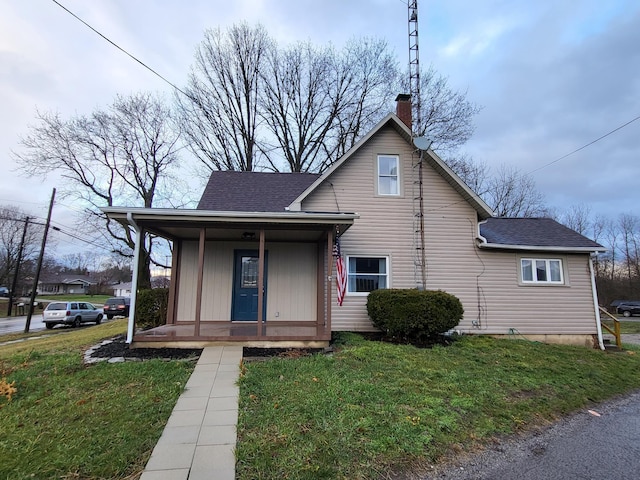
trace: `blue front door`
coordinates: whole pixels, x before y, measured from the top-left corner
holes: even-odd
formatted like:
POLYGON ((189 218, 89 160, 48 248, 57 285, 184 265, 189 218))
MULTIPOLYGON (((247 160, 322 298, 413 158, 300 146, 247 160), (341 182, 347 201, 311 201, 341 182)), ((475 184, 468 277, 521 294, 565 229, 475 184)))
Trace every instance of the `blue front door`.
MULTIPOLYGON (((257 321, 258 303, 258 275, 259 259, 257 250, 236 250, 234 257, 234 280, 232 300, 232 321, 257 321)), ((266 306, 267 252, 265 251, 264 285, 263 304, 263 319, 266 319, 266 306)))

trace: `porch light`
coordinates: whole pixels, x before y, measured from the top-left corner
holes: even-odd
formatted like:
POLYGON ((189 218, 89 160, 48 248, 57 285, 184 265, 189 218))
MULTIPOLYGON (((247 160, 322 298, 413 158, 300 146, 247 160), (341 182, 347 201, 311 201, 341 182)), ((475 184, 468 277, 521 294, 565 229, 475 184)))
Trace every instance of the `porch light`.
POLYGON ((256 236, 255 232, 243 232, 241 236, 242 239, 245 240, 255 240, 256 236))

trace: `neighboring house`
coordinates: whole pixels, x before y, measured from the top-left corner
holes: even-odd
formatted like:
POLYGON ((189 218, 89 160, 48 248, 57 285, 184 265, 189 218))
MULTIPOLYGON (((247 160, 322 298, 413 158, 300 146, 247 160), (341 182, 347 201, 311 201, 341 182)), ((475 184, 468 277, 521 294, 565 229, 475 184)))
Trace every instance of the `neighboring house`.
MULTIPOLYGON (((105 207, 108 217, 135 228, 139 246, 144 231, 173 241, 173 260, 167 324, 144 332, 135 332, 135 312, 131 313, 127 341, 137 343, 154 342, 154 346, 204 345, 221 341, 237 341, 253 345, 326 345, 333 331, 375 331, 366 312, 367 292, 379 288, 412 288, 441 289, 460 297, 466 312, 457 329, 460 333, 523 337, 542 341, 603 346, 591 254, 605 250, 600 245, 549 219, 495 219, 490 209, 431 149, 419 150, 413 145, 411 129, 394 114, 388 115, 323 175, 293 173, 213 172, 196 210, 105 207), (346 263, 348 281, 343 304, 338 306, 333 251, 336 236, 346 263)), ((399 104, 399 114, 407 106, 399 104)))
POLYGON ((43 275, 38 282, 38 289, 36 293, 46 295, 71 294, 88 294, 91 286, 96 285, 97 281, 92 277, 88 275, 60 274, 55 274, 51 275, 43 275))
POLYGON ((113 296, 116 297, 130 297, 131 293, 131 282, 128 282, 124 283, 120 283, 112 286, 111 288, 113 291, 113 296))

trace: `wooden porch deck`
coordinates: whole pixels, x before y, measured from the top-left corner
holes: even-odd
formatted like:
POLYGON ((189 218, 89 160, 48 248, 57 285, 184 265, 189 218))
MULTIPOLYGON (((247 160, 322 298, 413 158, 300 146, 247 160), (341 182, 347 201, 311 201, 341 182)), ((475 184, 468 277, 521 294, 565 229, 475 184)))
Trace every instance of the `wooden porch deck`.
POLYGON ((269 321, 261 325, 256 322, 200 321, 198 333, 195 322, 179 322, 175 324, 169 324, 143 331, 135 332, 131 348, 160 348, 164 347, 179 348, 203 348, 207 346, 224 345, 239 345, 266 348, 322 348, 328 346, 331 339, 331 331, 325 326, 314 321, 286 322, 269 321))

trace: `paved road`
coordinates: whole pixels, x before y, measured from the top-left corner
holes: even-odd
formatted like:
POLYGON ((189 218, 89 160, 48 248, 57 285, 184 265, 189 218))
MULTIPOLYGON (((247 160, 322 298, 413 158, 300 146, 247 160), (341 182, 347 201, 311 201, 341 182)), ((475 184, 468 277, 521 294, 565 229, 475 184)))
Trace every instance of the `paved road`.
POLYGON ((640 391, 581 412, 560 421, 541 433, 531 434, 502 443, 483 453, 459 459, 446 468, 439 468, 428 475, 413 477, 425 480, 500 480, 504 479, 531 480, 601 480, 605 479, 634 480, 640 478, 640 391))
MULTIPOLYGON (((4 318, 0 318, 0 335, 5 334, 23 332, 26 324, 26 316, 17 316, 19 317, 4 318)), ((29 332, 33 332, 43 330, 45 329, 45 325, 42 320, 42 315, 41 311, 37 311, 32 315, 29 332)))

